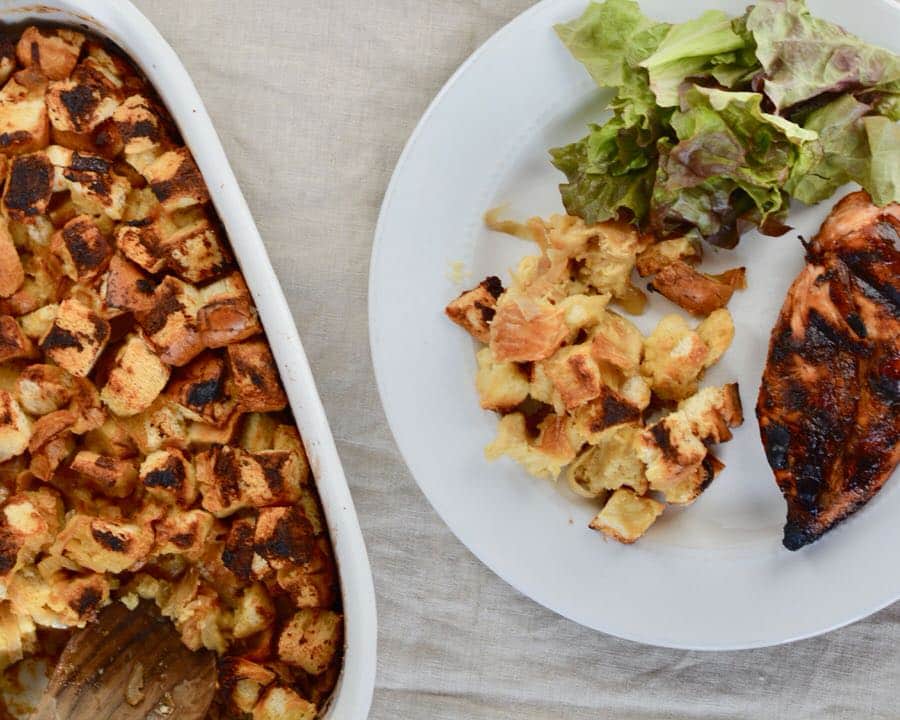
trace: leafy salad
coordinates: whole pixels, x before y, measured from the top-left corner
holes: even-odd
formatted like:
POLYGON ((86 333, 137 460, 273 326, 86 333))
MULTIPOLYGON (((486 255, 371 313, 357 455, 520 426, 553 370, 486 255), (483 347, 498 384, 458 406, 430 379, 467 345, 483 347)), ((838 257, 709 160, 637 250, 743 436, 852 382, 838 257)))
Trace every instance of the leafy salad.
POLYGON ((900 56, 864 42, 836 25, 812 16, 802 0, 761 0, 736 19, 719 10, 710 10, 693 20, 679 24, 657 22, 643 15, 636 0, 608 0, 590 5, 579 19, 555 27, 560 39, 600 87, 614 90, 607 122, 592 125, 583 140, 550 151, 554 165, 568 177, 560 189, 566 210, 590 223, 624 217, 662 236, 688 233, 722 246, 734 246, 743 230, 755 227, 768 234, 782 233, 791 197, 809 205, 825 199, 846 182, 858 182, 880 206, 900 199, 900 56))

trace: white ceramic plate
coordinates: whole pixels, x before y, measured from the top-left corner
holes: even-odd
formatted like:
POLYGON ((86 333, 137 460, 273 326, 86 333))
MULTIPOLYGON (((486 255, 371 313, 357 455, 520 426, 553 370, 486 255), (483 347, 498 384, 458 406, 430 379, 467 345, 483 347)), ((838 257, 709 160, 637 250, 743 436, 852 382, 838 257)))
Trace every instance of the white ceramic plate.
MULTIPOLYGON (((695 504, 679 512, 670 508, 644 538, 631 547, 607 540, 585 527, 597 508, 569 492, 564 481, 554 484, 532 478, 510 460, 487 463, 481 450, 494 436, 497 417, 479 409, 474 383, 475 363, 473 341, 442 314, 446 302, 490 273, 502 275, 534 246, 484 229, 481 219, 484 210, 504 203, 515 219, 562 210, 556 188, 562 177, 548 163, 547 149, 582 137, 586 121, 597 119, 606 100, 558 41, 551 26, 581 14, 587 0, 544 0, 498 32, 466 62, 441 91, 408 141, 385 197, 372 255, 369 310, 372 354, 381 395, 395 439, 422 490, 454 533, 487 565, 517 589, 547 607, 586 626, 645 643, 697 649, 729 649, 765 646, 818 634, 866 616, 900 597, 900 488, 895 477, 868 506, 812 546, 793 554, 780 546, 785 507, 765 459, 753 413, 770 331, 788 286, 804 262, 798 235, 812 236, 832 204, 795 208, 789 220, 796 230, 780 238, 746 235, 735 251, 707 252, 706 269, 746 265, 750 287, 729 304, 738 330, 733 346, 707 377, 709 384, 738 379, 747 419, 732 441, 718 448, 727 468, 695 504), (460 285, 452 264, 461 262, 467 274, 460 285)), ((888 0, 808 0, 811 10, 880 45, 899 50, 900 5, 888 0)), ((747 0, 640 0, 645 14, 668 21, 687 20, 713 5, 739 15, 747 0)), ((658 297, 637 324, 646 332, 673 306, 658 297)))

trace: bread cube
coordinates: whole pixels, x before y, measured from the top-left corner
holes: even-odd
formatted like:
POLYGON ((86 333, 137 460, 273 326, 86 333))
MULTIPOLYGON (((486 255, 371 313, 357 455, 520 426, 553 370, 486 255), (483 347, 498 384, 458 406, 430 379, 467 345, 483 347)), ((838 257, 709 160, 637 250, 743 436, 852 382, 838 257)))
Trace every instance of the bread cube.
POLYGON ((230 396, 226 381, 227 375, 225 360, 221 357, 207 352, 199 356, 188 365, 176 372, 166 394, 179 406, 186 417, 196 421, 208 423, 219 427, 225 424, 235 409, 235 402, 230 396))
POLYGON ((645 533, 664 509, 665 505, 649 497, 641 497, 629 488, 621 487, 614 492, 598 515, 590 522, 589 527, 626 544, 633 543, 645 533))
POLYGON ((152 527, 94 517, 75 512, 69 518, 50 549, 51 554, 60 555, 87 569, 100 573, 116 573, 137 569, 146 561, 154 544, 154 533, 152 527))
POLYGON ((680 400, 696 392, 699 378, 707 364, 710 350, 697 333, 692 330, 680 315, 670 315, 661 319, 654 331, 644 340, 644 359, 641 366, 641 372, 649 381, 653 391, 663 399, 672 400, 680 400))
POLYGON ((236 518, 231 524, 221 556, 222 563, 235 577, 242 584, 247 584, 251 582, 255 548, 255 539, 256 515, 236 518))
POLYGON ((90 451, 82 450, 76 454, 70 465, 71 469, 82 476, 89 486, 106 496, 113 498, 125 498, 132 494, 136 486, 137 471, 132 461, 104 456, 90 451))
POLYGON ((147 454, 165 447, 184 447, 187 443, 187 426, 179 408, 164 395, 158 398, 146 411, 133 416, 119 418, 118 422, 128 433, 132 440, 141 452, 147 454))
POLYGON ((477 354, 478 369, 476 376, 476 387, 479 395, 481 407, 502 412, 509 412, 526 399, 529 393, 529 381, 521 367, 515 363, 509 362, 497 362, 490 347, 484 347, 477 354))
POLYGON ((165 211, 169 213, 195 205, 208 203, 209 197, 204 180, 188 149, 183 147, 164 153, 143 169, 142 173, 165 211))
MULTIPOLYGON (((0 92, 0 151, 10 154, 32 153, 47 146, 49 142, 49 127, 48 114, 44 98, 47 82, 45 76, 26 70, 17 73, 7 81, 0 92)), ((17 180, 17 188, 12 193, 21 192, 21 174, 17 180)))
POLYGON ((569 328, 566 324, 563 310, 544 299, 537 300, 525 295, 507 292, 497 302, 496 311, 490 325, 490 346, 496 359, 500 361, 522 362, 537 361, 550 357, 562 345, 569 333, 569 328))
MULTIPOLYGON (((10 219, 22 223, 28 223, 38 216, 46 213, 54 190, 56 170, 45 152, 37 152, 32 154, 20 155, 13 159, 8 178, 5 185, 3 196, 3 205, 10 219)), ((0 95, 0 130, 5 126, 4 105, 0 95)))
POLYGON ((63 516, 63 506, 58 494, 45 486, 35 491, 25 491, 17 493, 6 500, 0 508, 0 578, 8 578, 20 568, 32 562, 38 553, 47 548, 52 542, 62 526, 63 516))
POLYGON ((638 254, 636 261, 636 268, 641 278, 658 273, 665 267, 679 260, 688 263, 693 264, 702 260, 702 249, 699 241, 686 237, 678 237, 657 242, 651 245, 645 250, 638 254))
POLYGON ((170 369, 149 346, 140 334, 131 334, 115 354, 114 363, 100 396, 105 405, 116 415, 122 417, 129 417, 144 411, 150 407, 162 391, 169 379, 170 369))
POLYGON ((152 306, 148 310, 135 314, 137 319, 163 362, 170 365, 179 366, 186 365, 203 350, 203 342, 198 321, 198 314, 201 304, 200 296, 196 288, 168 275, 154 291, 152 306))
POLYGON ((47 356, 74 376, 84 377, 90 372, 100 354, 105 347, 110 335, 110 324, 92 309, 76 299, 66 299, 60 305, 55 319, 47 335, 42 339, 40 346, 47 356))
POLYGON ((10 35, 0 40, 0 85, 6 82, 16 69, 16 45, 10 35))
POLYGON ((232 267, 232 261, 213 223, 206 217, 202 215, 195 220, 176 229, 165 238, 165 246, 168 265, 172 272, 182 279, 192 283, 202 283, 222 275, 232 267))
POLYGON ((24 369, 19 376, 16 383, 16 394, 23 409, 28 413, 35 416, 42 416, 66 407, 72 398, 74 391, 72 377, 64 370, 57 366, 41 364, 34 364, 24 369))
POLYGON ((58 305, 54 303, 42 307, 30 313, 23 315, 18 318, 20 326, 27 337, 33 340, 38 340, 49 332, 58 311, 58 305))
POLYGON ((197 482, 203 498, 202 507, 219 517, 225 517, 244 507, 263 507, 275 504, 294 503, 298 500, 302 479, 303 463, 296 453, 276 451, 249 453, 238 448, 222 446, 212 448, 198 455, 195 459, 197 482))
POLYGON ((278 654, 280 659, 290 665, 299 667, 312 676, 324 672, 340 648, 342 637, 342 615, 329 610, 313 608, 306 608, 298 611, 283 629, 278 641, 278 654))
POLYGON ((7 315, 0 315, 0 362, 18 359, 34 358, 36 354, 34 345, 21 328, 15 318, 7 315))
POLYGON ((52 412, 38 419, 34 424, 28 447, 31 457, 29 471, 44 482, 49 481, 58 467, 71 453, 74 448, 74 440, 72 430, 79 420, 77 411, 70 409, 65 409, 52 412))
POLYGON ((640 430, 637 424, 626 424, 617 426, 601 433, 596 443, 589 446, 574 460, 567 470, 567 477, 570 487, 576 494, 590 498, 602 498, 609 492, 624 486, 632 487, 640 496, 647 492, 648 485, 644 472, 644 468, 633 446, 635 437, 640 430))
POLYGON ((499 423, 497 436, 493 442, 485 448, 485 455, 490 461, 506 455, 522 465, 532 475, 554 480, 559 474, 563 466, 572 460, 580 446, 574 426, 569 418, 550 413, 539 425, 539 433, 537 439, 532 439, 528 431, 525 416, 521 413, 516 412, 503 416, 499 423))
POLYGON ((496 311, 497 300, 504 291, 500 278, 489 276, 473 289, 463 292, 457 298, 447 305, 445 312, 450 319, 468 332, 478 341, 487 344, 490 340, 490 323, 496 311))
POLYGON ((745 267, 735 268, 718 275, 711 275, 700 272, 681 260, 676 260, 659 271, 653 279, 652 288, 679 306, 695 315, 704 316, 727 305, 735 290, 746 287, 745 276, 745 267))
POLYGON ((166 257, 164 243, 159 227, 150 220, 134 220, 119 225, 116 229, 116 245, 125 257, 149 273, 160 273, 166 265, 166 257))
POLYGON ((147 493, 167 504, 175 504, 186 508, 193 504, 197 495, 196 480, 193 466, 184 453, 174 447, 149 453, 141 465, 139 471, 139 478, 147 493))
POLYGON ((267 507, 260 510, 255 528, 254 539, 254 552, 276 569, 289 565, 303 565, 311 559, 315 545, 315 538, 312 526, 302 512, 297 507, 267 507))
POLYGON ((162 153, 162 145, 166 139, 165 134, 159 115, 151 101, 142 94, 128 96, 112 115, 114 129, 126 160, 136 171, 141 172, 162 153))
POLYGON ((227 347, 226 353, 230 375, 230 386, 234 398, 243 410, 254 412, 270 412, 282 410, 287 406, 287 398, 281 386, 277 366, 265 339, 232 344, 227 347))
POLYGON ((314 720, 319 715, 316 705, 304 699, 291 689, 281 686, 274 686, 267 690, 261 699, 252 710, 252 720, 314 720))
POLYGON ((705 363, 707 368, 717 362, 728 348, 733 340, 735 331, 733 321, 728 310, 723 308, 712 311, 698 326, 696 332, 709 350, 705 363))
POLYGON ((234 273, 205 287, 201 292, 202 298, 202 306, 198 313, 198 321, 204 344, 210 348, 220 347, 244 340, 262 332, 257 312, 241 273, 234 273))
POLYGON ((113 253, 112 248, 92 218, 86 215, 78 215, 66 223, 63 228, 55 233, 51 238, 50 249, 59 262, 63 274, 76 282, 90 280, 98 276, 106 267, 113 253))
POLYGON ((592 355, 592 346, 588 343, 562 348, 544 363, 544 370, 561 398, 566 409, 571 410, 599 396, 602 392, 603 382, 600 370, 592 355))
POLYGON ((32 423, 19 404, 13 394, 5 390, 0 390, 0 463, 4 462, 23 453, 28 447, 32 432, 32 423))
POLYGON ((102 83, 95 80, 90 73, 81 72, 68 79, 54 81, 49 84, 46 96, 47 109, 51 125, 55 131, 63 133, 86 134, 92 132, 106 120, 112 116, 119 104, 118 98, 102 83))
POLYGON ((249 637, 271 626, 275 620, 276 614, 274 603, 262 583, 255 583, 244 590, 239 597, 234 612, 234 623, 233 634, 236 639, 249 637))
MULTIPOLYGON (((304 563, 281 561, 267 561, 267 566, 275 568, 275 580, 279 587, 286 591, 298 608, 311 607, 328 607, 333 605, 338 591, 337 574, 327 537, 321 536, 316 538, 310 559, 304 563)), ((262 556, 257 556, 257 573, 259 569, 258 563, 262 556)))
POLYGON ((230 693, 231 699, 241 712, 250 713, 258 701, 262 690, 276 679, 276 674, 264 666, 242 657, 231 656, 222 659, 219 666, 220 670, 220 682, 223 688, 230 693))
POLYGON ((59 176, 62 188, 70 191, 73 204, 82 212, 92 215, 104 215, 112 220, 121 220, 125 211, 126 201, 131 186, 127 179, 115 173, 111 162, 99 155, 76 151, 57 145, 50 145, 46 151, 59 176))
POLYGON ((604 385, 599 397, 579 407, 573 414, 574 424, 580 436, 584 438, 589 444, 597 444, 608 429, 624 424, 632 424, 640 422, 642 415, 642 409, 617 392, 604 385))
POLYGON ((592 339, 592 356, 598 362, 605 362, 618 369, 627 376, 634 375, 639 370, 643 348, 643 337, 637 327, 627 319, 615 313, 607 311, 596 327, 592 339))
POLYGON ((25 279, 25 272, 17 250, 5 222, 0 222, 0 298, 8 298, 21 288, 25 279))
POLYGON ((198 560, 206 549, 206 543, 213 529, 214 519, 212 515, 200 509, 185 510, 175 507, 171 507, 164 518, 155 524, 156 546, 155 552, 159 555, 170 554, 184 555, 190 560, 198 560))
POLYGON ((156 283, 149 278, 134 265, 121 255, 116 254, 111 258, 108 270, 103 281, 100 294, 104 301, 108 314, 113 315, 118 311, 140 313, 148 311, 152 306, 156 283))
POLYGON ((9 601, 2 601, 0 605, 0 670, 4 670, 8 667, 22 660, 26 655, 34 653, 37 649, 36 627, 29 614, 17 611, 9 601))
POLYGON ((274 434, 279 424, 278 420, 270 414, 260 413, 248 413, 244 417, 239 443, 243 449, 252 452, 257 452, 263 450, 273 449, 274 434))
POLYGON ((64 28, 47 28, 30 26, 22 33, 17 46, 17 56, 20 63, 27 68, 33 67, 52 80, 61 80, 69 76, 75 67, 85 39, 81 33, 64 28))

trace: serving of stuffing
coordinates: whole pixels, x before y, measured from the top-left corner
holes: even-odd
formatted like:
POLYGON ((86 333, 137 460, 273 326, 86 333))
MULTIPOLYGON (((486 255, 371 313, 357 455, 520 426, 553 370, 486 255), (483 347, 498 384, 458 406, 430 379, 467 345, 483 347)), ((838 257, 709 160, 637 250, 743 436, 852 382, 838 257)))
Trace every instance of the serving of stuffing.
POLYGON ((735 290, 744 287, 744 268, 736 268, 714 277, 693 268, 702 256, 700 245, 684 237, 657 242, 625 223, 609 222, 592 225, 568 214, 532 219, 525 226, 497 219, 493 211, 485 216, 489 227, 533 240, 541 253, 521 260, 507 289, 498 277, 489 277, 448 304, 445 313, 479 343, 475 383, 482 408, 500 414, 497 437, 485 450, 488 459, 509 456, 536 477, 556 480, 564 470, 570 487, 578 495, 595 500, 600 509, 589 526, 623 543, 632 543, 648 530, 668 504, 691 504, 724 467, 710 447, 731 438, 731 429, 744 421, 737 384, 700 388, 704 372, 721 358, 733 340, 734 326, 726 305, 735 290), (650 287, 701 319, 691 323, 679 314, 665 315, 648 337, 611 305, 636 315, 643 311, 647 296, 632 282, 635 271, 642 277, 654 276, 650 287))
MULTIPOLYGON (((294 720, 312 720, 334 687, 341 667, 343 618, 332 549, 307 458, 255 308, 193 158, 148 82, 114 47, 73 30, 41 26, 4 36, 0 46, 0 584, 0 691, 39 658, 54 660, 71 628, 85 627, 110 602, 134 608, 142 599, 154 601, 191 649, 209 648, 219 655, 219 692, 210 717, 294 720)), ((25 717, 10 706, 0 716, 25 717)))

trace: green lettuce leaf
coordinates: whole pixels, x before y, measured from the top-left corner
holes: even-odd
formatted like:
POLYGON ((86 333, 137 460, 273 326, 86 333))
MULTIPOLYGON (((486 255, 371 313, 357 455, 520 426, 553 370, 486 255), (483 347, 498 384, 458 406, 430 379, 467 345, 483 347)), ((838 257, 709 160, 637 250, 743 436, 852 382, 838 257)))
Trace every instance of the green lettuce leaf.
POLYGON ((895 87, 900 80, 900 58, 887 50, 868 44, 834 24, 812 16, 802 0, 760 0, 748 13, 747 27, 753 35, 756 45, 756 54, 765 72, 764 92, 780 113, 797 104, 823 94, 895 87))
POLYGON ((881 116, 867 116, 863 120, 871 158, 867 181, 862 183, 872 197, 873 201, 880 206, 896 201, 900 201, 900 122, 881 116))
POLYGON ((639 64, 648 71, 650 84, 658 103, 663 106, 673 106, 678 103, 679 89, 687 78, 710 75, 716 67, 721 66, 720 76, 734 82, 756 64, 755 58, 738 52, 748 49, 749 36, 738 34, 734 29, 732 19, 720 10, 709 10, 698 18, 671 27, 654 52, 639 64), (743 66, 749 60, 750 66, 743 66))

